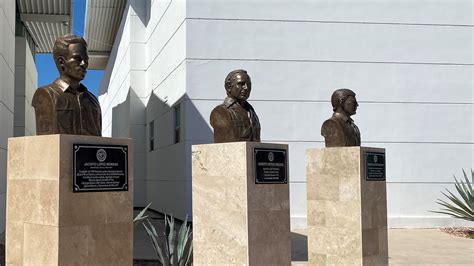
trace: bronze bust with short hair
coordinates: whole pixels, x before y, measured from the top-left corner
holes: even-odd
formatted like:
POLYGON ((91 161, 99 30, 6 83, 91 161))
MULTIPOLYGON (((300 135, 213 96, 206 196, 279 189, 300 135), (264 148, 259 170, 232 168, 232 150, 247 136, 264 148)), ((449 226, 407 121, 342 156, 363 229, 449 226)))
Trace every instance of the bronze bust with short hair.
POLYGON ((242 69, 238 69, 230 72, 225 79, 225 87, 227 94, 223 104, 221 104, 214 108, 210 117, 210 123, 214 130, 214 142, 217 143, 230 142, 245 141, 260 142, 260 125, 258 117, 252 106, 247 101, 251 91, 251 80, 246 71, 242 69))
POLYGON ((325 139, 325 147, 332 147, 360 146, 360 132, 358 128, 350 117, 355 114, 358 106, 355 93, 349 89, 338 89, 332 94, 331 101, 334 112, 332 117, 324 122, 321 129, 321 134, 325 139))
POLYGON ((96 97, 88 91, 86 87, 79 82, 84 79, 86 74, 88 65, 88 60, 87 45, 84 39, 75 35, 66 35, 55 40, 53 51, 53 55, 60 77, 50 84, 37 89, 33 97, 32 104, 35 110, 37 135, 52 134, 63 134, 86 135, 101 136, 101 111, 99 103, 96 97))

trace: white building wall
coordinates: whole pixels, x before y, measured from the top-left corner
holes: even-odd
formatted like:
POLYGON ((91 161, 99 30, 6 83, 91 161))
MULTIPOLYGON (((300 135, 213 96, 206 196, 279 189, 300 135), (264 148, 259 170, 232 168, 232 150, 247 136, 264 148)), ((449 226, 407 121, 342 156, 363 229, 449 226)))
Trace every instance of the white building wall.
POLYGON ((242 1, 185 0, 151 0, 130 2, 132 9, 127 9, 107 71, 112 75, 102 85, 103 93, 100 99, 104 114, 104 136, 134 136, 137 148, 136 168, 146 170, 146 180, 134 180, 143 201, 153 202, 153 209, 173 214, 180 218, 191 213, 191 144, 212 142, 212 130, 208 121, 211 110, 225 98, 224 79, 229 71, 239 68, 247 69, 252 78, 253 88, 250 101, 259 115, 262 126, 262 141, 288 143, 290 148, 290 184, 292 228, 306 227, 306 194, 305 149, 325 146, 319 127, 333 113, 329 100, 334 89, 348 87, 356 92, 360 107, 354 118, 362 133, 362 146, 386 147, 389 222, 392 227, 432 227, 460 222, 428 211, 439 209, 435 202, 444 188, 453 189, 452 174, 461 175, 461 167, 467 170, 473 167, 473 29, 472 2, 468 0, 438 1, 402 1, 394 0, 372 1, 264 0, 242 1), (178 103, 181 107, 181 143, 173 144, 173 109, 178 103), (149 152, 149 125, 154 121, 155 149, 149 152), (138 157, 145 154, 146 163, 138 157))
POLYGON ((146 53, 144 43, 143 45, 145 25, 142 21, 146 20, 146 1, 137 1, 129 2, 122 17, 121 23, 109 61, 102 81, 100 87, 100 92, 99 101, 101 105, 103 124, 102 134, 106 137, 121 137, 132 138, 134 142, 134 206, 145 206, 146 200, 145 181, 146 177, 145 140, 145 115, 143 90, 146 89, 145 74, 145 63, 146 53))
POLYGON ((184 143, 174 144, 172 129, 173 121, 172 106, 181 101, 185 91, 185 75, 183 61, 185 57, 185 27, 183 23, 185 16, 185 6, 183 1, 144 1, 132 0, 127 4, 110 58, 101 85, 100 101, 103 114, 103 136, 120 137, 130 137, 134 139, 135 153, 134 205, 143 207, 149 202, 153 202, 152 208, 184 218, 186 211, 185 200, 187 196, 183 183, 185 179, 184 150, 184 143), (149 125, 152 120, 155 125, 155 149, 151 152, 148 142, 149 125))
POLYGON ((34 93, 38 86, 37 85, 38 76, 32 51, 30 45, 25 37, 17 36, 15 39, 15 83, 14 118, 14 136, 30 136, 36 134, 36 126, 34 109, 31 105, 31 101, 34 93))
POLYGON ((15 62, 14 58, 15 54, 15 0, 2 0, 0 3, 0 86, 0 233, 4 231, 5 227, 6 188, 7 160, 7 144, 8 138, 13 136, 13 122, 14 100, 14 78, 15 62))
POLYGON ((305 149, 324 146, 324 141, 320 134, 320 125, 333 114, 329 99, 334 89, 345 87, 355 90, 360 106, 355 121, 361 130, 362 146, 386 147, 389 222, 392 227, 430 227, 460 222, 428 211, 440 208, 434 202, 444 188, 454 189, 452 174, 461 175, 461 167, 467 170, 473 167, 473 31, 472 0, 445 1, 347 1, 302 1, 278 1, 272 0, 236 1, 189 0, 187 4, 186 87, 190 103, 198 111, 188 113, 187 121, 193 121, 186 139, 192 143, 210 142, 212 138, 207 121, 212 108, 221 102, 225 96, 223 81, 229 71, 238 68, 245 68, 252 78, 253 88, 250 100, 260 118, 262 129, 262 141, 286 143, 290 145, 290 184, 292 228, 306 227, 306 196, 305 149))
POLYGON ((146 74, 147 78, 148 96, 146 107, 147 139, 147 180, 146 185, 148 201, 153 203, 152 208, 179 218, 184 219, 186 215, 191 213, 191 201, 190 182, 191 178, 188 151, 190 147, 185 135, 184 131, 188 126, 185 120, 188 100, 186 94, 186 65, 185 60, 186 56, 187 34, 185 17, 186 13, 185 1, 177 0, 169 1, 161 1, 155 0, 150 3, 148 25, 146 29, 147 63, 146 74), (174 144, 174 109, 178 105, 180 105, 182 126, 179 143, 174 144), (152 120, 154 125, 154 150, 150 152, 149 137, 149 127, 152 120))

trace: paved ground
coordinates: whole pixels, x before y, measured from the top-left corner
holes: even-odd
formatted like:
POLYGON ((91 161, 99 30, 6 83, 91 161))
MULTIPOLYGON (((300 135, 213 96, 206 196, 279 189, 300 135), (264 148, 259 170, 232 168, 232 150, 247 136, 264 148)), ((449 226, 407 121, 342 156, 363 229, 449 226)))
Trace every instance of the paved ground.
MULTIPOLYGON (((389 229, 389 265, 474 265, 474 239, 468 239, 450 235, 442 232, 436 229, 389 229)), ((156 258, 151 244, 145 231, 141 225, 135 225, 134 258, 136 259, 155 260, 156 258)), ((299 230, 292 233, 292 265, 307 265, 307 239, 305 230, 299 230)), ((159 232, 163 230, 163 222, 162 217, 154 216, 153 222, 159 232)), ((3 248, 4 238, 0 234, 0 266, 4 260, 3 248)), ((135 265, 157 265, 143 262, 135 265)))
MULTIPOLYGON (((474 239, 468 239, 450 235, 435 229, 389 229, 389 261, 390 265, 467 265, 474 266, 474 239)), ((307 265, 307 238, 305 230, 297 230, 292 233, 292 265, 307 265)), ((156 259, 150 242, 142 226, 135 226, 134 257, 138 259, 156 259)), ((162 230, 160 217, 154 217, 153 223, 162 230)))
MULTIPOLYGON (((450 235, 435 229, 389 229, 389 265, 474 265, 474 239, 468 239, 450 235)), ((292 253, 292 265, 307 265, 307 257, 306 232, 302 230, 298 234, 292 233, 293 248, 292 253)))
POLYGON ((468 239, 447 234, 436 229, 389 229, 389 261, 391 265, 412 265, 416 264, 421 265, 474 265, 474 239, 468 239))

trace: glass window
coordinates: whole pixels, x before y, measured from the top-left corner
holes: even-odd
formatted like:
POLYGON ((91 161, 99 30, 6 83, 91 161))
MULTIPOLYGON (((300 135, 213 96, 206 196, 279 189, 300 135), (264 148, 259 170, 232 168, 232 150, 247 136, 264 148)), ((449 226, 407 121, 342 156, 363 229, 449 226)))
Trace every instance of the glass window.
POLYGON ((149 124, 149 150, 152 151, 154 150, 154 121, 151 121, 149 124))
POLYGON ((174 143, 179 143, 180 141, 180 130, 181 126, 180 117, 180 106, 179 104, 174 107, 174 143))

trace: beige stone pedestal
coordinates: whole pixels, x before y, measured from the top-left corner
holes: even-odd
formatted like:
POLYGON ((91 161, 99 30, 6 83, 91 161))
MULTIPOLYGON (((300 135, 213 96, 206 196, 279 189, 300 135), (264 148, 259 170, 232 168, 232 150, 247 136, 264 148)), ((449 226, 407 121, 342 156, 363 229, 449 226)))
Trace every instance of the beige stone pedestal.
POLYGON ((311 149, 306 151, 307 161, 308 255, 310 265, 388 265, 386 181, 366 181, 365 172, 365 152, 385 152, 385 149, 362 147, 339 147, 337 148, 311 149))
POLYGON ((133 255, 133 152, 131 139, 122 139, 67 135, 44 135, 41 136, 10 138, 8 144, 7 216, 6 227, 6 265, 132 265, 133 255), (73 193, 72 174, 73 144, 99 144, 128 145, 128 191, 112 192, 93 192, 73 193))
POLYGON ((194 261, 195 265, 227 265, 231 264, 248 265, 290 265, 291 261, 290 219, 289 204, 289 184, 256 184, 253 162, 253 148, 280 149, 287 150, 287 145, 246 142, 199 145, 192 145, 192 179, 193 217, 193 235, 194 261))

